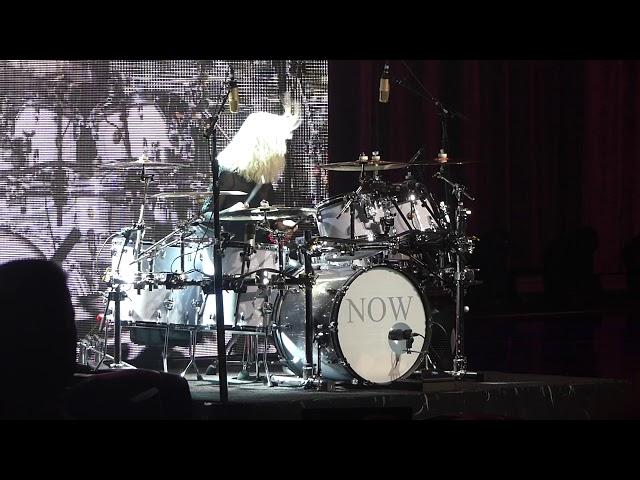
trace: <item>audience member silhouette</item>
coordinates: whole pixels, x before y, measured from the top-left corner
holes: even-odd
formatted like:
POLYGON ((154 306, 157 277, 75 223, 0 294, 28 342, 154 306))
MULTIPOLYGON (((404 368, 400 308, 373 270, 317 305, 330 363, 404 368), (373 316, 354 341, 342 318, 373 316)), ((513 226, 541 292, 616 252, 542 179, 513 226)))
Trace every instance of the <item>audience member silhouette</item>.
POLYGON ((2 341, 0 345, 0 379, 3 393, 0 397, 0 418, 63 418, 62 398, 65 389, 71 382, 76 368, 76 345, 77 337, 73 307, 65 273, 58 265, 50 261, 37 259, 11 261, 0 266, 0 304, 2 308, 2 341))
POLYGON ((176 375, 144 370, 116 371, 105 370, 98 374, 81 374, 76 363, 77 335, 74 310, 64 271, 55 263, 47 260, 28 259, 9 262, 0 266, 0 303, 3 307, 2 320, 3 335, 0 345, 0 419, 185 419, 191 417, 191 398, 187 381, 176 375))

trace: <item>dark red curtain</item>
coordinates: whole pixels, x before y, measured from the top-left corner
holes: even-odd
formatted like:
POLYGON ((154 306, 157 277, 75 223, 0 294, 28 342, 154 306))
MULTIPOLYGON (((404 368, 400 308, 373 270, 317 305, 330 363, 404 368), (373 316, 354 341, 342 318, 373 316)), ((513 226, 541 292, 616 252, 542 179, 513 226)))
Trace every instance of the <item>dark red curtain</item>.
MULTIPOLYGON (((640 233, 640 97, 637 93, 640 68, 639 61, 516 61, 482 60, 449 61, 437 60, 405 62, 394 60, 390 62, 392 77, 417 85, 411 71, 431 94, 466 117, 448 120, 449 146, 448 151, 450 159, 473 160, 479 163, 461 167, 449 167, 452 176, 467 185, 478 201, 468 204, 473 211, 470 231, 477 234, 498 230, 506 232, 510 240, 509 267, 515 271, 539 271, 542 267, 545 250, 554 239, 583 226, 590 226, 597 232, 598 240, 595 262, 596 273, 623 273, 622 247, 640 233)), ((380 60, 344 61, 329 62, 329 162, 352 161, 362 152, 381 151, 383 160, 405 162, 424 144, 428 153, 422 160, 434 157, 440 147, 441 128, 437 110, 432 103, 397 85, 392 85, 389 104, 378 103, 379 78, 385 62, 380 60)), ((357 175, 331 172, 329 177, 331 194, 339 194, 356 188, 357 175)), ((431 178, 435 167, 421 167, 421 171, 437 199, 444 195, 443 186, 431 178)), ((400 181, 405 171, 392 171, 389 180, 400 181)))

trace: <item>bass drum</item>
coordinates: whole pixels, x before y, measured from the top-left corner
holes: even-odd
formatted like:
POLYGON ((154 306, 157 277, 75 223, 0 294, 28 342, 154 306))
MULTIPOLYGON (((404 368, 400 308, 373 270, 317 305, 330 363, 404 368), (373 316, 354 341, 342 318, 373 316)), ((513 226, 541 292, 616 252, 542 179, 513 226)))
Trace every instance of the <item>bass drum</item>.
MULTIPOLYGON (((385 265, 354 271, 350 266, 317 271, 318 277, 313 289, 313 319, 316 330, 320 334, 321 376, 330 380, 385 384, 406 378, 419 366, 428 348, 431 332, 431 318, 429 304, 413 279, 398 269, 385 265), (393 329, 409 330, 420 335, 413 337, 412 353, 407 353, 407 340, 389 340, 389 332, 393 329)), ((293 372, 301 377, 305 356, 305 305, 303 289, 296 290, 292 289, 277 297, 275 308, 276 321, 274 337, 276 348, 293 372)), ((318 347, 314 342, 314 364, 318 364, 318 347)))

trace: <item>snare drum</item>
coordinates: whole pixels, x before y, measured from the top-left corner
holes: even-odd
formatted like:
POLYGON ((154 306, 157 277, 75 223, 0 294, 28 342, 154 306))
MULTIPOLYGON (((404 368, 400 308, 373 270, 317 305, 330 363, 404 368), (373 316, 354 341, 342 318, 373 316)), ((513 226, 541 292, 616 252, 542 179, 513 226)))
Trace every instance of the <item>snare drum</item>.
MULTIPOLYGON (((351 267, 341 267, 318 271, 318 277, 313 289, 313 319, 316 331, 320 333, 321 374, 324 378, 340 381, 353 381, 380 384, 386 384, 405 378, 415 371, 427 350, 430 340, 431 324, 429 304, 413 279, 400 270, 384 265, 354 271, 351 267), (419 336, 412 337, 411 353, 407 353, 407 340, 390 340, 389 333, 392 329, 405 332, 409 330, 419 336)), ((292 289, 278 296, 275 306, 276 324, 274 337, 277 350, 294 373, 301 376, 305 357, 305 311, 304 290, 292 289)), ((314 345, 314 363, 318 364, 317 349, 314 345)))

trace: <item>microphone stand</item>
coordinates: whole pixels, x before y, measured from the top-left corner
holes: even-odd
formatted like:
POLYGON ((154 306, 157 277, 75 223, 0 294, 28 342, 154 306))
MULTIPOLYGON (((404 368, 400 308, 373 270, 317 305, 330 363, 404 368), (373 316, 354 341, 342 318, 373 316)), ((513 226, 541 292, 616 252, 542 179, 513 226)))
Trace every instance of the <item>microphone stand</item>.
POLYGON ((228 391, 225 336, 224 313, 222 293, 221 233, 220 218, 220 201, 219 169, 216 132, 216 125, 232 90, 228 88, 216 114, 208 119, 209 124, 203 136, 208 139, 210 153, 211 157, 213 213, 214 235, 213 255, 214 263, 214 290, 216 306, 216 331, 218 366, 220 393, 220 401, 225 404, 228 400, 228 391))

